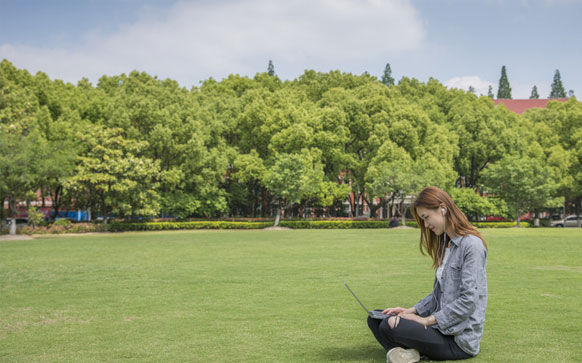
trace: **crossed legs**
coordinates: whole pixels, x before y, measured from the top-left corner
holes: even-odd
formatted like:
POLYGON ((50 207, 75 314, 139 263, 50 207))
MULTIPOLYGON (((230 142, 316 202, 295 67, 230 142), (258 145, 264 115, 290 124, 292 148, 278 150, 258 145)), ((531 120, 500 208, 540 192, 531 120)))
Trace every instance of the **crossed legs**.
POLYGON ((398 347, 402 347, 408 349, 412 348, 418 350, 423 355, 435 360, 450 360, 471 358, 471 356, 460 349, 454 341, 453 336, 444 335, 436 329, 430 328, 426 329, 422 324, 392 315, 382 320, 374 319, 368 317, 368 325, 376 338, 383 347, 388 351, 393 348, 398 347))

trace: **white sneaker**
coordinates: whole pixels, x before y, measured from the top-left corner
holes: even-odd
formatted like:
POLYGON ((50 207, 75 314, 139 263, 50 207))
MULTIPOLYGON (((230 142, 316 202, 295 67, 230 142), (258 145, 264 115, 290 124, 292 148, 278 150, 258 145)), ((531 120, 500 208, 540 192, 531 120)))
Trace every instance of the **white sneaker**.
POLYGON ((387 363, 412 363, 420 361, 420 356, 419 352, 415 349, 405 349, 400 347, 396 347, 387 352, 387 363))

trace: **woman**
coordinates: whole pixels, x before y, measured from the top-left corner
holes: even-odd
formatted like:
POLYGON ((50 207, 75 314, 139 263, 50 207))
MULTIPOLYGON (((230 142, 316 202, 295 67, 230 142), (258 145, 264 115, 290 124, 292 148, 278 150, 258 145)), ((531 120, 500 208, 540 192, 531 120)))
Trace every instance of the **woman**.
POLYGON ((434 360, 453 360, 470 358, 478 354, 483 331, 488 292, 487 288, 486 267, 487 245, 477 230, 469 221, 447 193, 436 187, 427 187, 420 193, 411 210, 421 230, 420 247, 422 255, 427 251, 433 262, 433 266, 436 270, 433 291, 410 309, 398 307, 385 309, 383 313, 387 314, 387 318, 380 320, 368 318, 368 324, 376 338, 388 352, 386 361, 395 363, 408 362, 417 362, 421 355, 434 360))

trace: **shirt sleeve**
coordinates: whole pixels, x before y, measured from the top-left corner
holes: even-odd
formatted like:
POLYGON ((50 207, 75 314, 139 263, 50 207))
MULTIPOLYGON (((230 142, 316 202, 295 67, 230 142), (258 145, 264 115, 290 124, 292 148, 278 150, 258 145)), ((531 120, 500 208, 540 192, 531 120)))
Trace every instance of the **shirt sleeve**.
POLYGON ((435 310, 437 305, 436 302, 436 298, 434 292, 435 287, 436 289, 436 276, 435 281, 433 285, 433 290, 431 293, 414 305, 417 314, 424 317, 429 315, 435 310))
POLYGON ((463 254, 463 263, 461 268, 460 293, 456 299, 449 303, 442 306, 440 310, 434 313, 439 328, 442 332, 455 333, 450 328, 468 319, 475 310, 477 301, 482 290, 484 282, 486 258, 487 252, 479 238, 469 243, 465 244, 463 254))

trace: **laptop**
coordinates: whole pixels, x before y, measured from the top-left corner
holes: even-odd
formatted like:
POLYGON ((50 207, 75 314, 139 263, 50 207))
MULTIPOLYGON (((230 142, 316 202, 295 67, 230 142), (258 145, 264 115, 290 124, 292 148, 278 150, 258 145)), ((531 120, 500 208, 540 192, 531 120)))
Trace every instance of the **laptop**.
POLYGON ((346 287, 354 297, 367 313, 371 318, 381 320, 388 317, 390 315, 384 314, 383 315, 381 311, 370 310, 369 311, 352 290, 347 284, 344 280, 344 284, 346 287))

